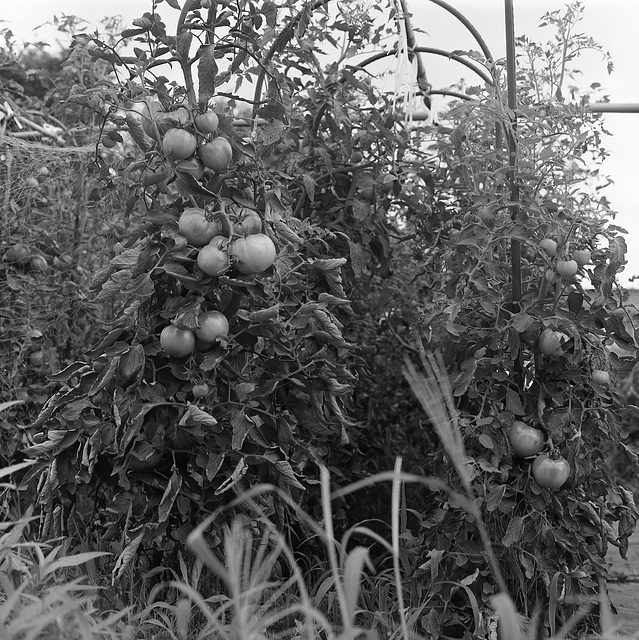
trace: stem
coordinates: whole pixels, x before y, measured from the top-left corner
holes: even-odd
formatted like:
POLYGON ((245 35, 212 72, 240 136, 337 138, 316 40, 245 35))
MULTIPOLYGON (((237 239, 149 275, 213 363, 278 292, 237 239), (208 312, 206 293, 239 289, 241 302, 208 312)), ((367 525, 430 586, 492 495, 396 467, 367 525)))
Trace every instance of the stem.
MULTIPOLYGON (((191 67, 188 62, 188 50, 184 56, 179 55, 179 63, 185 79, 185 84, 187 92, 188 102, 192 108, 196 106, 197 100, 194 87, 191 67)), ((193 7, 197 0, 186 0, 179 16, 176 29, 176 44, 178 40, 183 27, 186 16, 193 7)))

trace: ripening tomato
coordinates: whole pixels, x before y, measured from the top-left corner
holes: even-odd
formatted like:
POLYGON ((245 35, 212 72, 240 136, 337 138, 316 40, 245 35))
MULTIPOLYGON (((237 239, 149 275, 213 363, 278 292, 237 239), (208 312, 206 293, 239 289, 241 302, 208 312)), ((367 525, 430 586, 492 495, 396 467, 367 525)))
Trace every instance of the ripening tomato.
POLYGON ((197 263, 202 272, 210 276, 216 277, 227 271, 230 266, 230 259, 229 254, 225 247, 227 240, 222 236, 215 236, 209 243, 200 249, 197 258, 197 263))
POLYGON ((539 246, 548 256, 553 257, 556 255, 557 247, 557 242, 554 240, 549 238, 545 238, 540 241, 539 246))
POLYGON ((219 173, 225 171, 231 162, 233 154, 233 150, 229 141, 226 138, 218 137, 200 146, 198 150, 198 155, 205 166, 219 173))
POLYGON ((194 332, 199 341, 208 345, 215 343, 220 336, 229 334, 229 323, 225 315, 218 311, 209 311, 199 316, 198 321, 199 327, 194 328, 194 332))
POLYGON ((564 278, 568 279, 575 275, 578 271, 579 267, 576 261, 571 259, 572 260, 558 260, 556 264, 556 269, 559 274, 564 278))
POLYGON ((202 247, 206 245, 215 237, 219 234, 221 229, 219 223, 207 219, 204 210, 194 207, 188 207, 183 211, 178 220, 178 225, 179 233, 184 236, 189 244, 195 247, 202 247))
POLYGON ((185 329, 181 329, 173 325, 169 325, 162 330, 160 337, 160 343, 165 352, 170 356, 177 357, 186 357, 196 348, 196 337, 192 330, 185 329))
POLYGON ((570 464, 563 456, 553 457, 549 454, 543 453, 536 457, 532 466, 532 472, 534 477, 538 484, 544 487, 552 489, 558 489, 567 481, 571 472, 570 464))
POLYGON ((568 341, 568 336, 561 332, 546 328, 541 333, 538 340, 538 347, 542 354, 548 356, 561 357, 564 353, 562 347, 562 343, 568 341))
POLYGON ((212 111, 206 111, 206 112, 196 115, 194 120, 196 128, 201 134, 214 134, 218 129, 219 123, 219 119, 216 113, 212 111))
POLYGON ((359 195, 361 199, 365 202, 369 204, 374 204, 376 197, 375 188, 371 186, 367 186, 359 189, 359 195))
POLYGON ((576 262, 580 268, 590 262, 592 255, 590 249, 580 249, 573 251, 572 258, 576 262))
POLYGON ((242 238, 237 239, 231 244, 230 253, 234 266, 240 273, 248 275, 259 273, 269 268, 273 263, 277 254, 275 246, 272 240, 265 234, 258 233, 242 238))
POLYGON ((187 159, 195 153, 197 146, 197 141, 194 135, 184 129, 172 128, 166 132, 162 140, 162 149, 166 155, 174 159, 187 159))
POLYGON ((605 386, 610 384, 610 373, 604 370, 596 369, 591 372, 591 378, 592 382, 596 384, 605 386))
POLYGON ((522 421, 516 420, 508 430, 508 436, 515 454, 520 457, 527 457, 535 455, 539 453, 543 447, 546 441, 544 434, 538 429, 529 425, 522 421))

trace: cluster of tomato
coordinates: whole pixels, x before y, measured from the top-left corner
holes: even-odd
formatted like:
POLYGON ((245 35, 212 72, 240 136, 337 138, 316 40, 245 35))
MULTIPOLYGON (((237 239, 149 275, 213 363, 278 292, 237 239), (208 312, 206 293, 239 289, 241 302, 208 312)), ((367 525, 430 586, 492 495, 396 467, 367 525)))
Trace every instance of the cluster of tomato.
MULTIPOLYGON (((555 261, 554 268, 548 268, 545 273, 546 279, 551 283, 559 283, 562 279, 568 280, 577 274, 580 268, 581 268, 590 262, 592 255, 590 250, 586 248, 575 249, 572 253, 572 257, 567 259, 558 259, 555 261)), ((539 243, 539 247, 551 258, 555 258, 557 255, 558 245, 556 241, 550 238, 545 238, 539 243)))
POLYGON ((541 453, 547 442, 545 436, 542 431, 517 419, 508 430, 508 436, 514 453, 521 458, 535 457, 532 466, 532 474, 539 485, 551 489, 558 489, 568 480, 571 470, 570 465, 566 459, 555 451, 541 453))
MULTIPOLYGON (((258 213, 244 207, 236 217, 235 225, 225 213, 227 235, 222 235, 224 224, 220 218, 209 218, 204 210, 196 207, 189 207, 182 212, 178 221, 179 233, 186 238, 188 244, 198 249, 197 264, 202 273, 216 278, 232 268, 245 275, 251 275, 263 272, 273 264, 277 254, 275 245, 269 236, 262 233, 262 221, 258 213)), ((217 342, 220 337, 227 334, 229 329, 228 319, 219 311, 209 311, 197 317, 199 326, 192 330, 170 325, 163 329, 160 336, 160 343, 167 354, 174 357, 186 357, 196 349, 205 350, 217 342)))
POLYGON ((187 107, 179 106, 175 109, 166 111, 160 101, 149 101, 142 107, 141 124, 144 131, 148 136, 160 143, 162 150, 166 157, 175 162, 177 169, 190 173, 198 180, 202 178, 206 167, 218 173, 225 171, 231 163, 233 156, 233 149, 230 141, 218 132, 219 118, 214 111, 208 110, 193 116, 187 107))

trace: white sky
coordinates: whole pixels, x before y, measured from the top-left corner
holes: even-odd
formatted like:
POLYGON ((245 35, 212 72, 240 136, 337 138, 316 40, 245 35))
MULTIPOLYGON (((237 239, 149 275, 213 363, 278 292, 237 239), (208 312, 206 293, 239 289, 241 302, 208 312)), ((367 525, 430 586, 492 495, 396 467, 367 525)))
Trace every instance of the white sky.
MULTIPOLYGON (((607 75, 605 64, 597 53, 588 54, 576 64, 584 73, 584 87, 597 80, 613 102, 639 102, 639 54, 636 46, 639 41, 639 0, 583 0, 585 16, 578 29, 592 38, 611 54, 615 69, 611 76, 607 75)), ((606 128, 614 135, 604 142, 611 155, 603 169, 616 183, 604 192, 619 215, 614 222, 628 231, 628 265, 620 280, 626 285, 628 276, 639 275, 639 208, 637 194, 637 174, 639 170, 639 114, 605 114, 606 128)), ((111 0, 107 2, 92 0, 31 0, 27 3, 5 0, 0 0, 0 27, 10 26, 18 40, 31 41, 37 40, 52 41, 55 37, 53 30, 45 28, 33 32, 34 27, 51 20, 54 15, 77 15, 96 27, 106 14, 123 16, 125 26, 151 7, 150 0, 111 0)), ((468 32, 453 16, 427 0, 409 0, 419 44, 444 49, 478 49, 477 45, 468 32)), ((482 35, 496 58, 505 56, 504 0, 447 0, 472 22, 482 35)), ((550 36, 550 29, 538 29, 539 19, 544 12, 564 8, 568 0, 514 0, 515 30, 517 35, 525 34, 542 43, 550 36)), ((466 68, 440 57, 426 56, 425 61, 429 80, 436 89, 448 86, 464 76, 470 82, 476 82, 466 68)), ((159 10, 168 26, 174 23, 177 12, 166 5, 160 5, 159 10)))

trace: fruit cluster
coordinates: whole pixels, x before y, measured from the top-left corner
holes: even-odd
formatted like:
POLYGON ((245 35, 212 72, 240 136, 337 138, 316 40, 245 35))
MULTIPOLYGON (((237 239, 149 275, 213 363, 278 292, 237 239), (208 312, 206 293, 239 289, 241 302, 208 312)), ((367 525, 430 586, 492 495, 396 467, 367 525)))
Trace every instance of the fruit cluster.
MULTIPOLYGON (((553 267, 546 270, 545 275, 546 279, 551 283, 557 283, 562 280, 569 280, 578 273, 579 269, 583 267, 590 262, 592 255, 590 250, 586 248, 573 249, 570 259, 556 259, 553 267)), ((550 258, 557 258, 558 246, 556 241, 551 238, 545 238, 540 241, 539 246, 550 258)))
MULTIPOLYGON (((232 220, 226 213, 222 216, 209 218, 204 210, 196 207, 188 207, 181 214, 178 221, 178 230, 191 246, 197 249, 197 265, 201 272, 207 276, 218 277, 232 268, 244 275, 253 275, 263 272, 272 266, 277 254, 275 245, 269 236, 262 232, 262 222, 258 213, 245 207, 232 220)), ((229 333, 229 321, 220 311, 209 311, 197 317, 199 326, 192 330, 170 325, 164 328, 160 336, 160 342, 167 355, 175 357, 186 357, 196 349, 205 350, 217 342, 220 337, 229 333)))
POLYGON ((522 458, 534 458, 532 469, 533 476, 539 485, 551 489, 558 489, 568 480, 571 470, 569 462, 555 450, 542 453, 542 449, 546 446, 547 440, 542 431, 517 419, 508 430, 508 437, 515 455, 522 458))
POLYGON ((189 173, 199 180, 207 168, 218 173, 225 172, 233 158, 233 148, 229 140, 219 132, 219 116, 210 110, 194 114, 184 106, 179 106, 173 110, 165 110, 160 101, 148 101, 144 106, 141 113, 141 126, 146 134, 159 143, 165 156, 175 162, 177 169, 189 173))

